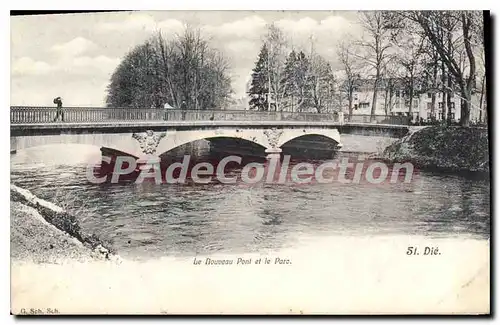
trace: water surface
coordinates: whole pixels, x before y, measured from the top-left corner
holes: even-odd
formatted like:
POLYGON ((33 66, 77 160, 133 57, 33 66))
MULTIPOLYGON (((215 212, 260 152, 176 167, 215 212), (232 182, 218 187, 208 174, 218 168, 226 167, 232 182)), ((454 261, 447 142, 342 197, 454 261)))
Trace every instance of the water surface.
POLYGON ((240 182, 234 185, 216 184, 189 184, 181 185, 145 183, 107 184, 97 185, 88 182, 85 174, 88 162, 99 158, 97 148, 77 145, 31 148, 11 156, 11 182, 19 186, 28 189, 41 198, 58 203, 76 214, 82 227, 112 243, 120 255, 138 259, 167 256, 191 256, 195 254, 264 252, 297 245, 296 238, 328 236, 365 236, 408 235, 447 238, 471 238, 488 239, 490 232, 490 201, 489 179, 482 177, 420 172, 417 182, 409 184, 400 183, 375 186, 368 184, 310 184, 297 186, 292 184, 257 184, 250 186, 240 182))

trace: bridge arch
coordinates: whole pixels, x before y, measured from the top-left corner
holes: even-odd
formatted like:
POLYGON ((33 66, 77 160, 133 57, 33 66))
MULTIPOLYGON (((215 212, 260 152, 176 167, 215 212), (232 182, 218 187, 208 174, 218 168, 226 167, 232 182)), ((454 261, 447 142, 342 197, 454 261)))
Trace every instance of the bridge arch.
POLYGON ((342 146, 340 136, 340 134, 337 129, 292 129, 286 131, 279 139, 277 147, 281 147, 294 140, 302 138, 306 138, 308 136, 319 136, 333 140, 340 148, 342 146))
POLYGON ((139 143, 131 138, 131 133, 84 133, 82 134, 59 134, 35 136, 17 136, 11 137, 11 152, 48 145, 61 144, 74 144, 91 145, 97 147, 105 147, 125 152, 137 156, 141 155, 141 149, 139 143))
POLYGON ((138 130, 136 126, 134 130, 127 129, 122 133, 108 133, 97 130, 66 133, 64 131, 49 135, 34 135, 28 134, 11 137, 11 152, 18 150, 50 144, 66 144, 70 143, 90 145, 118 150, 139 157, 145 154, 152 154, 159 155, 180 146, 197 140, 219 138, 231 138, 244 140, 255 144, 265 150, 279 148, 291 141, 302 137, 316 135, 331 139, 339 146, 341 146, 339 131, 335 128, 287 127, 282 128, 257 126, 253 127, 223 127, 204 126, 191 129, 167 128, 158 128, 154 131, 146 128, 138 130))
POLYGON ((269 147, 269 144, 265 137, 261 131, 242 129, 218 129, 214 130, 188 131, 167 131, 167 135, 160 143, 157 149, 157 153, 164 153, 191 142, 204 139, 208 140, 216 138, 228 138, 241 139, 255 144, 263 148, 264 150, 269 147))

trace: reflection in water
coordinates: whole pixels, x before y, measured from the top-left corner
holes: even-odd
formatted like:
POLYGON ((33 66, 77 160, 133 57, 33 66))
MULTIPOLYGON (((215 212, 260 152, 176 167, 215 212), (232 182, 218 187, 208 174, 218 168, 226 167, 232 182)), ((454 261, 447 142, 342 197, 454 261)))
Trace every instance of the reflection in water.
POLYGON ((366 184, 311 184, 298 186, 262 184, 249 185, 238 183, 233 185, 213 184, 157 185, 153 183, 133 184, 90 184, 85 177, 86 164, 66 163, 39 163, 47 156, 54 156, 49 150, 44 154, 42 148, 33 155, 20 153, 11 157, 11 181, 17 185, 28 189, 41 198, 67 204, 69 209, 77 213, 82 227, 113 243, 120 255, 138 258, 171 255, 191 255, 218 251, 231 252, 260 252, 294 244, 298 236, 339 235, 374 236, 384 234, 406 234, 439 237, 469 237, 490 238, 490 204, 489 179, 421 172, 418 181, 412 184, 388 184, 381 186, 366 184))

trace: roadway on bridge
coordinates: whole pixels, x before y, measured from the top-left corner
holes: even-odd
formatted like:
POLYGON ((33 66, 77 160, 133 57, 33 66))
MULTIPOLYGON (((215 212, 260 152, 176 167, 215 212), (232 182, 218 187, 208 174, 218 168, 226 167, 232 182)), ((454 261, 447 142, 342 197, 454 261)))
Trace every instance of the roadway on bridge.
POLYGON ((212 126, 231 127, 235 126, 258 127, 277 127, 300 126, 316 127, 349 126, 387 128, 400 129, 409 128, 409 125, 382 124, 372 123, 365 123, 345 122, 345 123, 330 121, 319 122, 303 121, 112 121, 114 122, 107 121, 105 122, 90 122, 86 123, 78 122, 29 123, 11 124, 11 129, 63 129, 96 128, 94 129, 105 128, 136 127, 183 127, 195 127, 212 126))

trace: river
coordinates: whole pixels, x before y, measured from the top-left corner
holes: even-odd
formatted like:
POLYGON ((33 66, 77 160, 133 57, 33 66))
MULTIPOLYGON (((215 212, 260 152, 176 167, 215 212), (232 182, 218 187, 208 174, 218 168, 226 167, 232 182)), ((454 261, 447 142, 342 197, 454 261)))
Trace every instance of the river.
MULTIPOLYGON (((420 172, 418 181, 410 184, 397 183, 380 186, 338 183, 301 185, 287 184, 283 185, 257 184, 250 186, 240 182, 232 185, 216 184, 191 184, 175 185, 146 183, 106 184, 98 185, 89 183, 85 173, 88 163, 99 160, 99 148, 79 145, 58 146, 54 145, 23 150, 11 156, 11 182, 34 193, 41 198, 60 204, 76 214, 80 224, 86 231, 94 233, 114 247, 121 256, 131 259, 142 260, 156 257, 206 255, 224 253, 262 253, 298 246, 298 238, 318 238, 331 236, 360 237, 371 238, 390 235, 435 238, 461 238, 490 239, 490 186, 488 177, 420 172)), ((354 154, 340 153, 340 157, 354 154)))

